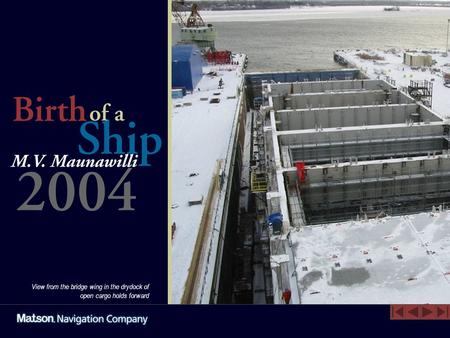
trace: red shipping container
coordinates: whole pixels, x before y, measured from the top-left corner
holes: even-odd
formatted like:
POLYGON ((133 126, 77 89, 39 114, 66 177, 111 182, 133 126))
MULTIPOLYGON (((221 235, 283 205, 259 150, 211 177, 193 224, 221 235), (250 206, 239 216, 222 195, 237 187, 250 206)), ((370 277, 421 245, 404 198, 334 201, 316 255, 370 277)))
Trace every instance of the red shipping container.
POLYGON ((297 175, 300 182, 300 183, 304 183, 305 181, 306 171, 304 162, 297 162, 295 163, 297 170, 297 175))
POLYGON ((231 52, 229 51, 208 51, 206 55, 206 57, 209 63, 220 64, 227 64, 231 63, 231 52))

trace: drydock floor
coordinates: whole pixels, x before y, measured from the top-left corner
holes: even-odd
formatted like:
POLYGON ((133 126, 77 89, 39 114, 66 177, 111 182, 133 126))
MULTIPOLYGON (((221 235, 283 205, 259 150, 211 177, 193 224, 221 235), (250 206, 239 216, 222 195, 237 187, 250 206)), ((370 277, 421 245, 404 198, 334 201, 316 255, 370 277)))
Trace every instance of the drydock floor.
POLYGON ((305 227, 296 232, 290 232, 296 256, 298 282, 301 293, 301 304, 352 303, 450 303, 450 226, 450 212, 437 212, 398 217, 387 217, 382 219, 354 222, 336 223, 319 226, 305 227))

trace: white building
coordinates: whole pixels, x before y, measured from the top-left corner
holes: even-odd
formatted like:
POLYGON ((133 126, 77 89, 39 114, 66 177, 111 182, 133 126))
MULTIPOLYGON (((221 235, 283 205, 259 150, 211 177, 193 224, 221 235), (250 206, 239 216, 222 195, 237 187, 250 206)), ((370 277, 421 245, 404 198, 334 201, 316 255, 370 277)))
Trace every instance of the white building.
POLYGON ((419 67, 430 66, 433 64, 433 60, 431 56, 432 55, 420 53, 405 52, 404 55, 404 59, 403 63, 410 66, 415 67, 419 67))

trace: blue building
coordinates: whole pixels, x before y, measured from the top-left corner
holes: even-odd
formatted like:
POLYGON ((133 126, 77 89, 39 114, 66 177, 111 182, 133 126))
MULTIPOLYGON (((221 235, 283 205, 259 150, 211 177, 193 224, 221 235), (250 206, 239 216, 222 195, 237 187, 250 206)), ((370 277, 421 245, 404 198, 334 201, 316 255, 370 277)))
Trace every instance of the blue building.
POLYGON ((172 88, 183 88, 192 91, 200 80, 202 76, 202 67, 205 62, 201 53, 197 46, 193 44, 179 44, 172 47, 172 88))

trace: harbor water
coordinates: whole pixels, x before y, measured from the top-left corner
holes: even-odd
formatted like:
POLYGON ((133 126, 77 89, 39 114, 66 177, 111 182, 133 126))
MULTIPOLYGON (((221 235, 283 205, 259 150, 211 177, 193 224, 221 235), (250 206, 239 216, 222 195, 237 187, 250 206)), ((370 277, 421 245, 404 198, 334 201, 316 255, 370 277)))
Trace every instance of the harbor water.
MULTIPOLYGON (((352 48, 431 48, 446 49, 447 21, 450 16, 450 9, 439 8, 416 8, 404 9, 399 12, 383 12, 382 9, 364 12, 356 8, 343 13, 336 13, 324 9, 323 14, 304 16, 299 15, 299 20, 292 19, 282 20, 283 16, 273 16, 268 12, 265 21, 264 16, 260 16, 256 19, 252 19, 252 15, 248 15, 245 22, 236 20, 236 15, 222 17, 229 22, 220 22, 221 18, 215 15, 212 23, 216 26, 218 33, 216 48, 246 53, 249 58, 248 71, 272 71, 295 70, 327 69, 340 67, 333 62, 333 50, 352 48)), ((178 40, 179 30, 177 25, 173 23, 173 42, 178 40)), ((204 15, 207 22, 209 13, 204 15)))

